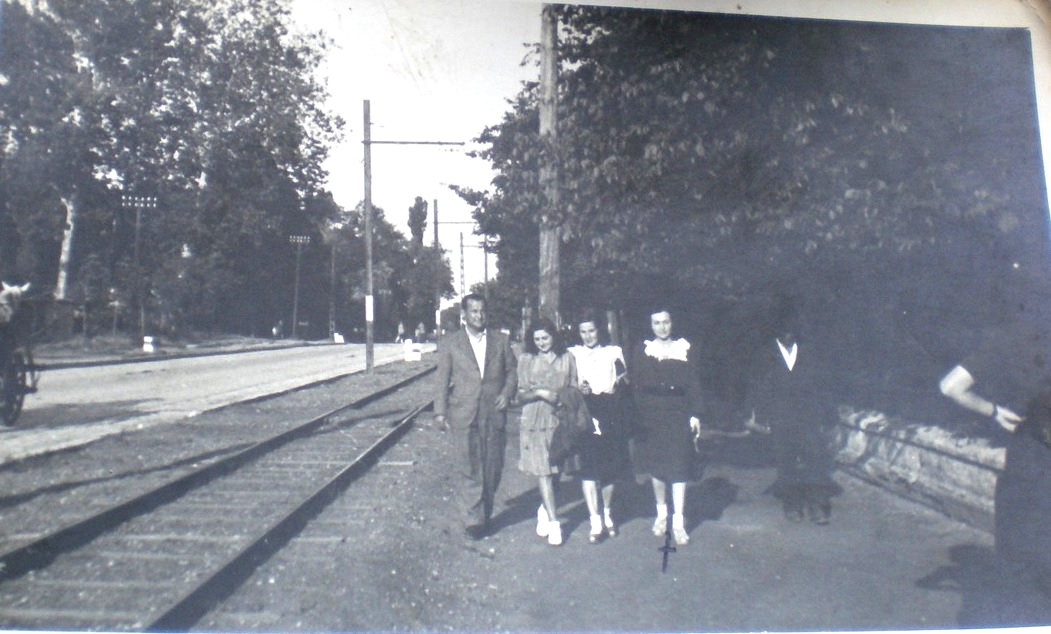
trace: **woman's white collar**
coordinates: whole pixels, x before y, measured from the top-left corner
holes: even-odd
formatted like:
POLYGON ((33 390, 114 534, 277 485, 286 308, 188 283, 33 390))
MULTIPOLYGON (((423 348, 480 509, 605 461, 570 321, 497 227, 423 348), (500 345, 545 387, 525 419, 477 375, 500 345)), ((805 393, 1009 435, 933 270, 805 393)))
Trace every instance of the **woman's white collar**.
POLYGON ((666 360, 671 359, 685 362, 688 360, 687 354, 690 347, 690 343, 684 339, 674 339, 672 340, 646 340, 644 343, 644 353, 658 360, 666 360))

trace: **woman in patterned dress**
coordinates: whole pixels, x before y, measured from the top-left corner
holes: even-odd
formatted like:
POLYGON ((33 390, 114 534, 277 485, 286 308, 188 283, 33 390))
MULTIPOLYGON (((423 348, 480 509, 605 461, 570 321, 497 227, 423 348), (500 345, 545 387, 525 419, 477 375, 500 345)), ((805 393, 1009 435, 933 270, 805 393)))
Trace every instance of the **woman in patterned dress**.
POLYGON ((690 541, 684 522, 685 489, 694 456, 693 440, 700 432, 701 394, 699 376, 695 363, 695 351, 686 339, 672 337, 672 317, 668 310, 658 310, 650 316, 654 339, 645 341, 639 346, 630 366, 632 384, 639 416, 640 435, 636 438, 634 459, 637 472, 651 477, 656 509, 653 533, 662 537, 666 534, 668 516, 667 497, 667 483, 671 481, 672 513, 672 533, 677 544, 684 545, 690 541))
POLYGON ((562 541, 561 526, 558 518, 554 490, 554 477, 559 471, 559 465, 551 464, 550 453, 551 440, 558 423, 556 412, 560 389, 577 386, 577 374, 573 356, 567 352, 555 326, 549 320, 541 319, 530 326, 525 337, 525 351, 518 361, 518 402, 523 404, 520 431, 520 455, 519 468, 524 472, 538 477, 538 486, 543 504, 538 513, 537 533, 552 545, 560 545, 562 541))
POLYGON ((605 533, 612 538, 618 534, 610 512, 615 482, 630 473, 630 461, 628 455, 628 423, 623 406, 626 365, 620 346, 605 344, 606 335, 601 320, 591 314, 578 319, 577 325, 582 344, 569 349, 576 362, 580 389, 592 418, 593 431, 582 438, 579 455, 582 490, 590 515, 589 543, 595 544, 601 541, 605 533), (601 483, 601 500, 598 492, 601 483))

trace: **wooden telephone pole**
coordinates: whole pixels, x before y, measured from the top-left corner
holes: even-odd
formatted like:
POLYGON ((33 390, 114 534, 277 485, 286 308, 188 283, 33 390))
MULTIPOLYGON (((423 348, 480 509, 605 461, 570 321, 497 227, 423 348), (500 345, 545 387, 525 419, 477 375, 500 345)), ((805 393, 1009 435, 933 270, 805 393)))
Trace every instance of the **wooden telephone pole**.
POLYGON ((539 314, 559 326, 560 284, 560 235, 558 169, 554 150, 557 145, 557 18, 552 5, 545 4, 542 13, 540 98, 539 111, 539 135, 543 151, 539 177, 541 187, 546 197, 546 208, 542 211, 539 229, 539 314))

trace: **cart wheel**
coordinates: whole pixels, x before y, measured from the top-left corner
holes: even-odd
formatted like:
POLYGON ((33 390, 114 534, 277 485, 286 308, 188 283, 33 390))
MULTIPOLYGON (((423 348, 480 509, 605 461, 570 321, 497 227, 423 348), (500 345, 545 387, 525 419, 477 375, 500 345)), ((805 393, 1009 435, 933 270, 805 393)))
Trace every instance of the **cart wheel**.
POLYGON ((27 366, 21 352, 13 352, 0 375, 0 422, 4 425, 13 425, 21 413, 27 388, 27 366))

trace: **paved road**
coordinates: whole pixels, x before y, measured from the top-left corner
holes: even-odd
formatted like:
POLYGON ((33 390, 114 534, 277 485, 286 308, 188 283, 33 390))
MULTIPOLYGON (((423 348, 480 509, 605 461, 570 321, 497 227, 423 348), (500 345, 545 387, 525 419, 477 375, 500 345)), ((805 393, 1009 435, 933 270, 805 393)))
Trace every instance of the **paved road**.
MULTIPOLYGON (((183 419, 203 411, 363 370, 365 366, 364 345, 323 345, 252 351, 233 354, 166 359, 137 363, 46 370, 42 376, 38 393, 27 396, 23 413, 15 427, 0 433, 0 462, 31 456, 49 450, 78 445, 109 434, 183 419)), ((378 344, 375 348, 375 363, 379 365, 402 359, 404 353, 402 345, 378 344)))

